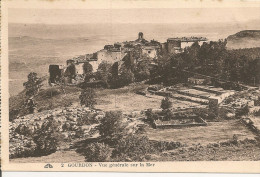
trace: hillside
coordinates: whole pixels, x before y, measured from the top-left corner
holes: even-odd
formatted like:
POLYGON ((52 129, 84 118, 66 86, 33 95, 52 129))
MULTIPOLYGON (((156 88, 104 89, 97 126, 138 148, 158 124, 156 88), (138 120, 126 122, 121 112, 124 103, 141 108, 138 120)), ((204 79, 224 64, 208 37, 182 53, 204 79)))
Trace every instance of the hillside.
MULTIPOLYGON (((135 111, 139 111, 153 107, 159 107, 161 100, 151 99, 146 99, 145 101, 143 96, 135 94, 136 91, 141 90, 148 86, 139 82, 139 85, 133 84, 122 88, 114 89, 96 89, 97 99, 97 103, 96 108, 101 109, 105 111, 115 110, 128 111, 130 112, 135 111), (141 106, 138 101, 145 103, 141 106)), ((47 110, 51 110, 57 108, 66 107, 72 105, 79 105, 79 97, 81 89, 77 87, 69 86, 64 87, 65 94, 58 85, 54 87, 42 89, 34 99, 37 105, 37 111, 40 112, 47 110)), ((23 116, 29 113, 25 110, 25 106, 26 101, 25 90, 17 95, 10 97, 9 102, 10 116, 10 120, 16 119, 16 115, 23 116)))
POLYGON ((229 49, 233 49, 248 48, 260 47, 260 30, 244 30, 232 35, 228 36, 227 41, 227 46, 229 49))

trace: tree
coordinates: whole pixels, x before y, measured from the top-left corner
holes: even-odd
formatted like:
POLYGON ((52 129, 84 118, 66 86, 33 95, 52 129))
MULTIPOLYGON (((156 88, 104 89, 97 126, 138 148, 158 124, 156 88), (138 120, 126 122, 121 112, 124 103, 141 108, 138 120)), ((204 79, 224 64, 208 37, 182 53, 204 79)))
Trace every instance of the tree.
POLYGON ((134 82, 134 75, 132 71, 130 69, 122 68, 121 73, 119 76, 118 80, 117 82, 119 87, 125 86, 130 84, 130 83, 134 82))
POLYGON ((107 85, 108 88, 109 86, 109 84, 108 84, 110 80, 112 74, 111 73, 111 69, 112 65, 111 64, 104 61, 103 61, 99 64, 98 69, 96 75, 96 79, 99 80, 103 81, 105 85, 107 85))
POLYGON ((162 98, 161 104, 161 108, 164 109, 168 109, 172 107, 172 102, 171 102, 169 97, 168 96, 166 97, 163 99, 162 98))
POLYGON ((31 96, 33 96, 37 94, 42 86, 43 86, 42 84, 43 80, 37 77, 37 73, 32 72, 30 73, 29 73, 28 77, 28 81, 23 83, 24 88, 25 86, 26 91, 26 95, 30 97, 31 96))
POLYGON ((54 117, 50 117, 42 124, 41 128, 36 131, 33 137, 33 139, 36 145, 35 155, 46 155, 55 152, 57 149, 58 143, 62 137, 63 136, 59 133, 58 126, 57 122, 52 118, 54 117))
POLYGON ((110 111, 105 113, 105 117, 102 119, 98 128, 101 138, 108 140, 109 143, 113 144, 115 143, 125 135, 126 127, 123 116, 121 111, 110 111))
POLYGON ((112 151, 108 145, 103 143, 90 143, 84 150, 83 154, 85 157, 86 162, 105 162, 110 160, 110 158, 112 151))
POLYGON ((136 80, 138 81, 142 81, 150 78, 150 68, 151 60, 147 59, 143 59, 139 62, 138 62, 134 72, 136 80))
POLYGON ((80 104, 85 106, 88 107, 93 108, 94 106, 94 104, 95 106, 97 102, 96 101, 96 94, 94 90, 95 89, 89 88, 84 89, 82 90, 80 96, 79 95, 80 103, 80 104))

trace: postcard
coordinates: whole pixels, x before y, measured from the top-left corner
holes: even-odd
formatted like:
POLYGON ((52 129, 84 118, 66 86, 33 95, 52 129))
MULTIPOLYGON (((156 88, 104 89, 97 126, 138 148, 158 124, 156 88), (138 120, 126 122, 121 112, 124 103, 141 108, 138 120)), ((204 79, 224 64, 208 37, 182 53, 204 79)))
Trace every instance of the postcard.
POLYGON ((210 172, 233 173, 260 173, 260 1, 224 1, 146 0, 81 0, 45 0, 13 1, 3 0, 1 5, 1 171, 68 171, 123 172, 210 172))

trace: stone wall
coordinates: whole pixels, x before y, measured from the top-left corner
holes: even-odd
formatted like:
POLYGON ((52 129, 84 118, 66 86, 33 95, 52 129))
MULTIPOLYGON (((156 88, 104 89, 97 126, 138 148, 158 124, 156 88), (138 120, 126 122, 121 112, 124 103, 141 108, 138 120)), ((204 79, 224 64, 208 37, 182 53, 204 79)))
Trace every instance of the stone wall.
POLYGON ((123 55, 124 56, 121 51, 118 52, 117 50, 116 52, 104 50, 101 50, 97 52, 97 56, 98 62, 99 64, 103 62, 101 61, 107 61, 105 62, 113 63, 122 59, 123 55))

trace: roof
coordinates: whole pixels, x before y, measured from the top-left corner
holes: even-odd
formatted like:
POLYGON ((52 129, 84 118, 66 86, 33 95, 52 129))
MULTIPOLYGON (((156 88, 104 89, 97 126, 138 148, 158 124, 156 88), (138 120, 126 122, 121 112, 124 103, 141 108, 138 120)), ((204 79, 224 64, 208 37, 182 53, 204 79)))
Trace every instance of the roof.
POLYGON ((168 38, 167 41, 174 41, 189 42, 203 41, 207 41, 207 38, 203 37, 180 37, 182 38, 177 37, 175 38, 168 38))

